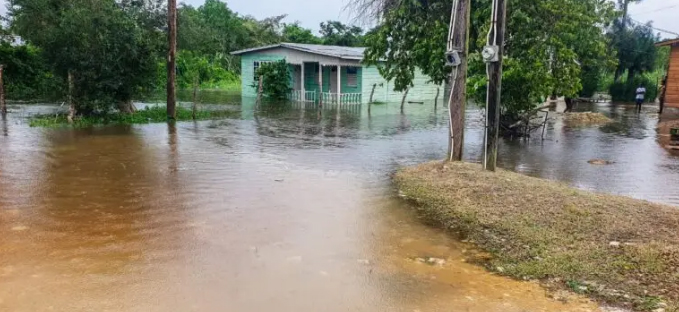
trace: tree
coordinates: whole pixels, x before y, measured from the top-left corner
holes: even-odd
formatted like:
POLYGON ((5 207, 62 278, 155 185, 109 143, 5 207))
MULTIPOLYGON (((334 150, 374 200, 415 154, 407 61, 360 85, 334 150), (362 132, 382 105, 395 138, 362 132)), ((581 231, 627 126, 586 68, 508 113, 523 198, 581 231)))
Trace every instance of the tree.
MULTIPOLYGON (((502 89, 502 103, 507 123, 516 118, 523 112, 531 109, 551 94, 574 96, 581 88, 581 64, 609 64, 611 60, 607 50, 608 40, 602 31, 614 17, 614 4, 599 0, 510 0, 509 5, 502 89)), ((444 81, 449 70, 445 65, 443 58, 452 2, 444 0, 411 0, 393 1, 355 0, 354 5, 379 14, 381 21, 376 30, 364 39, 367 45, 366 62, 380 66, 380 72, 387 79, 394 81, 395 90, 403 90, 412 84, 414 73, 417 67, 435 83, 444 81)), ((473 0, 470 36, 470 51, 479 51, 484 47, 489 27, 491 0, 473 0)), ((468 92, 477 103, 484 103, 486 91, 486 68, 478 52, 469 55, 468 92)))
POLYGON ((67 76, 72 72, 74 85, 73 94, 78 112, 82 114, 89 114, 99 111, 107 111, 112 105, 125 112, 132 111, 131 101, 134 96, 146 89, 153 88, 155 80, 158 39, 157 29, 152 30, 138 20, 129 10, 149 2, 137 1, 121 4, 111 0, 14 0, 9 8, 10 26, 12 31, 23 38, 26 42, 39 48, 50 66, 51 71, 65 81, 67 76))
POLYGON ((613 47, 617 53, 618 63, 615 72, 615 81, 618 81, 622 74, 627 72, 627 80, 632 81, 636 75, 644 72, 653 70, 655 68, 656 52, 655 42, 659 41, 659 36, 653 33, 652 26, 650 23, 646 25, 636 25, 630 28, 623 28, 620 26, 621 20, 618 20, 609 35, 613 43, 613 47))
POLYGON ((363 34, 363 29, 357 26, 349 26, 337 21, 329 21, 320 23, 320 31, 323 44, 327 45, 331 45, 353 47, 361 46, 363 43, 362 32, 363 34))
POLYGON ((45 99, 49 100, 61 97, 64 87, 63 82, 53 76, 49 69, 49 65, 43 57, 41 51, 36 47, 28 44, 20 45, 16 45, 6 41, 0 41, 0 55, 1 65, 4 65, 4 74, 5 93, 8 98, 15 99, 45 99))
POLYGON ((299 21, 294 23, 284 25, 282 33, 283 41, 288 42, 294 43, 313 44, 321 44, 322 40, 313 34, 311 30, 304 28, 300 26, 299 21))

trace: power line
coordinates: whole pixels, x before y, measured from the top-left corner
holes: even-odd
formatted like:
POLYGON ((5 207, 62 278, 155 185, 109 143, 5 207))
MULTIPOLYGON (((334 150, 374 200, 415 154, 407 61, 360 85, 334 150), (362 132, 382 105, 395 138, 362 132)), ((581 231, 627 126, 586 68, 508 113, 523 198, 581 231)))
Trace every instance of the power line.
POLYGON ((648 27, 655 30, 666 33, 671 34, 675 36, 679 37, 679 33, 662 29, 647 25, 646 23, 643 23, 631 18, 629 18, 631 21, 646 27, 648 27))
POLYGON ((643 15, 660 11, 677 7, 679 6, 679 4, 675 4, 675 5, 668 6, 659 8, 654 10, 642 12, 643 13, 637 13, 633 15, 640 16, 638 15, 643 15))

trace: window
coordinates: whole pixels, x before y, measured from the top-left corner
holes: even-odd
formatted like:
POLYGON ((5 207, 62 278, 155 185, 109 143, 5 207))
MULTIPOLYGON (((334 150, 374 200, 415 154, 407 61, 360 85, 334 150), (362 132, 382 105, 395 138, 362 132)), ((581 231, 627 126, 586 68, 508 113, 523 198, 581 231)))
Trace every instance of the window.
POLYGON ((347 67, 347 86, 352 87, 357 87, 358 85, 358 78, 357 74, 358 72, 358 68, 356 67, 347 67))
POLYGON ((257 71, 262 64, 271 63, 271 61, 255 61, 253 64, 253 79, 254 81, 258 81, 259 79, 259 77, 257 77, 257 71))

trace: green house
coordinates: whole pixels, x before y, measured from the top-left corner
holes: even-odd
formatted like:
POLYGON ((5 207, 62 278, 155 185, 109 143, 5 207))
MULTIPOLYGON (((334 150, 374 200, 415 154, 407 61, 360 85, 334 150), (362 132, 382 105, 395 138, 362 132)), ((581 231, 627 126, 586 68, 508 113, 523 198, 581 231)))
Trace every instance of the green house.
MULTIPOLYGON (((376 67, 361 65, 365 48, 286 43, 277 44, 232 52, 233 55, 241 56, 242 96, 247 97, 255 97, 257 80, 254 74, 259 66, 264 63, 285 60, 290 66, 290 84, 293 90, 290 95, 290 100, 297 101, 330 104, 354 104, 369 103, 371 96, 373 102, 398 102, 402 100, 404 93, 393 91, 393 84, 383 78, 376 67)), ((443 86, 429 83, 429 79, 418 70, 413 81, 413 86, 408 90, 407 101, 433 101, 438 94, 443 92, 443 86)))

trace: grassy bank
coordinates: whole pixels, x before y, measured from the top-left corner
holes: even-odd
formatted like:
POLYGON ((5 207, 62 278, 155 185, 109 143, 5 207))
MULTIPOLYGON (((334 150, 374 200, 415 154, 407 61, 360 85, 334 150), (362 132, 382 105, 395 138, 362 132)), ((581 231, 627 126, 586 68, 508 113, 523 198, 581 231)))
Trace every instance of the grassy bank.
MULTIPOLYGON (((63 114, 56 115, 44 115, 35 117, 30 120, 30 127, 63 127, 67 126, 78 127, 86 127, 99 125, 118 124, 139 124, 167 122, 166 106, 154 106, 139 110, 131 114, 112 113, 100 114, 92 116, 77 116, 72 125, 68 123, 67 116, 63 114)), ((236 114, 238 112, 226 111, 208 111, 198 110, 196 113, 196 120, 202 120, 226 117, 236 114)), ((194 120, 191 109, 177 106, 176 115, 178 121, 194 120)))
POLYGON ((580 293, 585 293, 608 302, 642 311, 663 308, 667 311, 679 311, 679 208, 655 204, 625 197, 592 193, 575 189, 559 183, 530 177, 507 171, 492 173, 484 172, 477 164, 435 162, 400 170, 395 176, 395 181, 403 195, 416 202, 418 209, 427 220, 461 235, 492 254, 492 258, 483 260, 483 264, 498 273, 521 279, 540 279, 547 285, 569 288, 580 293))

